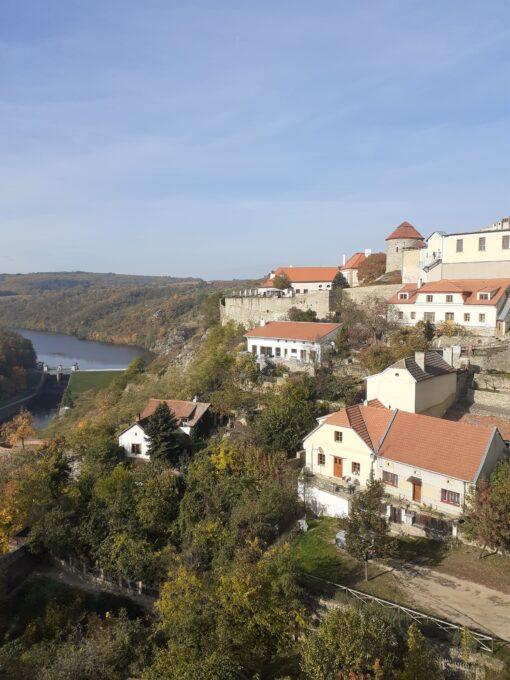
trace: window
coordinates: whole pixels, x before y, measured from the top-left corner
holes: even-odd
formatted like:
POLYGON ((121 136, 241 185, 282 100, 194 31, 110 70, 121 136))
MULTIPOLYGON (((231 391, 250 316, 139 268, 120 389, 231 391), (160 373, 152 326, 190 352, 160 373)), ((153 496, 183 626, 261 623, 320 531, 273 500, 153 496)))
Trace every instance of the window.
POLYGON ((320 466, 324 466, 325 464, 325 454, 323 453, 318 453, 317 460, 318 465, 320 466))
POLYGON ((309 292, 309 289, 303 289, 303 293, 306 294, 309 292))
POLYGON ((389 485, 396 487, 398 487, 398 475, 395 474, 388 471, 384 470, 382 474, 382 476, 383 482, 389 485))
POLYGON ((401 311, 399 311, 398 314, 398 318, 399 320, 403 320, 404 316, 403 312, 401 311))
POLYGON ((413 311, 412 313, 411 311, 410 318, 414 320, 415 318, 416 320, 416 312, 413 311))
POLYGON ((424 313, 423 317, 424 321, 429 321, 432 323, 436 322, 435 321, 435 313, 433 312, 424 312, 424 313))
POLYGON ((291 351, 292 354, 297 354, 297 348, 292 348, 291 351))
POLYGON ((427 296, 426 294, 426 302, 430 303, 433 302, 433 295, 428 294, 427 296))
POLYGON ((408 299, 408 293, 399 293, 399 299, 406 300, 408 299))
POLYGON ((441 489, 441 502, 457 506, 460 506, 460 493, 455 492, 445 489, 441 489))
POLYGON ((454 313, 450 312, 446 312, 448 313, 445 313, 445 321, 454 321, 454 313))
POLYGON ((463 252, 463 239, 457 239, 456 242, 456 252, 461 253, 463 252))
POLYGON ((453 303, 453 295, 446 295, 446 302, 449 303, 453 303))
POLYGON ((131 444, 131 453, 136 455, 140 455, 141 453, 141 444, 139 443, 135 443, 131 444))
POLYGON ((479 322, 481 323, 485 323, 486 317, 486 315, 484 314, 479 314, 479 322))
POLYGON ((343 433, 340 431, 335 431, 334 434, 334 441, 337 442, 342 442, 343 440, 343 433))
POLYGON ((470 313, 465 313, 464 316, 464 320, 465 322, 469 322, 470 320, 470 313))
POLYGON ((275 350, 275 355, 276 357, 280 357, 281 355, 281 349, 280 347, 276 347, 275 350))
POLYGON ((510 235, 503 235, 502 238, 502 249, 508 250, 510 247, 510 235))
POLYGON ((360 475, 360 463, 354 462, 352 462, 352 464, 351 471, 353 475, 360 475))
POLYGON ((481 300, 490 300, 489 293, 484 293, 482 292, 478 294, 478 299, 481 300))
POLYGON ((318 288, 319 286, 319 289, 322 289, 322 284, 319 284, 318 288))
POLYGON ((486 250, 486 238, 484 237, 479 237, 478 243, 478 247, 479 251, 483 251, 482 252, 486 250))

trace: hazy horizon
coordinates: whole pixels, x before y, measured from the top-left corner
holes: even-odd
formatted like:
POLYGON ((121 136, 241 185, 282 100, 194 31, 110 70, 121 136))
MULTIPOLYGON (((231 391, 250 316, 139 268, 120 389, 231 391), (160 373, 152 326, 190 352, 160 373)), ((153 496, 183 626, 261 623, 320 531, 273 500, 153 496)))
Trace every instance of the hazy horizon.
POLYGON ((510 171, 505 161, 510 151, 510 57, 510 5, 506 2, 367 2, 350 3, 327 0, 314 4, 300 0, 249 4, 120 0, 80 2, 4 0, 0 9, 0 123, 3 133, 0 151, 0 271, 7 273, 79 271, 224 279, 261 277, 277 265, 333 265, 360 249, 385 250, 385 238, 401 221, 408 220, 425 236, 436 230, 467 231, 488 225, 510 213, 510 171))

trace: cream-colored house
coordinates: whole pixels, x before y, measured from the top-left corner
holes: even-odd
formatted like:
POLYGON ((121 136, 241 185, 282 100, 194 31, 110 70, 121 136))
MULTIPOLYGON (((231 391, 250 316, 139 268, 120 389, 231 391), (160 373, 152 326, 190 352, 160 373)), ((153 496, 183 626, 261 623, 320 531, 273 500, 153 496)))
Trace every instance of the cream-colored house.
POLYGON ((371 253, 371 249, 366 249, 365 252, 358 252, 351 256, 340 268, 343 275, 350 287, 356 287, 359 285, 358 272, 359 267, 371 253))
POLYGON ((452 365, 452 347, 442 352, 434 351, 416 352, 414 357, 408 357, 398 361, 379 373, 366 377, 366 394, 367 402, 377 400, 389 409, 397 409, 413 413, 420 413, 433 416, 441 417, 456 400, 457 392, 457 371, 452 365))
POLYGON ((385 408, 380 405, 354 405, 320 419, 318 425, 304 440, 306 459, 305 470, 299 485, 300 494, 309 508, 319 514, 338 516, 348 515, 353 496, 366 486, 371 474, 384 482, 387 495, 384 511, 390 521, 414 532, 452 529, 454 520, 460 516, 467 492, 482 478, 487 478, 501 460, 509 455, 497 427, 483 427, 385 408))
POLYGON ((510 230, 508 221, 503 220, 491 227, 472 232, 463 232, 448 234, 442 231, 436 231, 426 240, 426 246, 419 253, 407 251, 403 255, 403 283, 429 282, 445 279, 471 279, 510 278, 510 230))
POLYGON ((449 320, 476 334, 501 337, 505 335, 510 325, 510 278, 504 279, 441 280, 420 284, 406 284, 389 299, 389 319, 400 325, 414 325, 420 321, 429 321, 433 324, 439 324, 449 320))

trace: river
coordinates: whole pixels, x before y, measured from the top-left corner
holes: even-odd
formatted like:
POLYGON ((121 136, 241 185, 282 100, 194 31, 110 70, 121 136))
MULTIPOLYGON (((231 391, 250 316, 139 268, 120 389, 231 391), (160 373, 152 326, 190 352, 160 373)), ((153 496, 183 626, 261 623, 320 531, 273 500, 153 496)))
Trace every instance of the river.
MULTIPOLYGON (((85 340, 81 340, 75 337, 58 333, 43 332, 21 329, 16 329, 22 336, 32 341, 38 360, 52 367, 60 365, 68 368, 77 363, 81 370, 118 369, 125 369, 132 359, 141 355, 151 357, 150 353, 142 348, 137 347, 85 340)), ((45 403, 38 399, 30 408, 34 418, 35 427, 39 429, 45 427, 57 412, 58 405, 45 403)))

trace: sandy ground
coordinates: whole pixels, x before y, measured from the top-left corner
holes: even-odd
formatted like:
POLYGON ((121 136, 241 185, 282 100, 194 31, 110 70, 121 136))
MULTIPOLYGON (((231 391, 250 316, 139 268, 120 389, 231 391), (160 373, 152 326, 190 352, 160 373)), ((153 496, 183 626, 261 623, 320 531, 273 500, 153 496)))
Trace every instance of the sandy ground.
POLYGON ((510 641, 510 595, 472 582, 445 575, 430 569, 413 565, 407 565, 392 572, 398 584, 414 601, 416 609, 434 613, 439 617, 489 633, 510 641))

